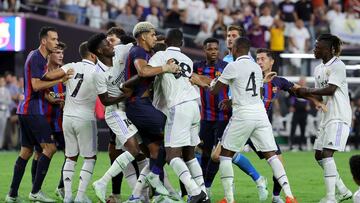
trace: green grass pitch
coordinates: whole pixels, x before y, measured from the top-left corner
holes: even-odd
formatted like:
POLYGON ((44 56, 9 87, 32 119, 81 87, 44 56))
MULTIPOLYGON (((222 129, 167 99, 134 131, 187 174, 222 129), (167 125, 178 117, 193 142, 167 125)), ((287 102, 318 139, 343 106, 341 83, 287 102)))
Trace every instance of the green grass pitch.
MULTIPOLYGON (((293 193, 297 198, 299 203, 307 203, 318 202, 325 194, 325 190, 322 171, 314 160, 312 152, 286 152, 284 156, 286 164, 285 166, 289 179, 293 193)), ((241 171, 233 164, 235 173, 235 185, 236 191, 235 195, 237 203, 253 203, 258 202, 257 191, 255 185, 250 178, 241 171)), ((13 166, 18 154, 17 152, 0 152, 0 202, 4 202, 5 196, 9 189, 13 171, 13 166)), ((43 191, 52 197, 56 197, 54 193, 56 187, 58 183, 61 168, 63 161, 63 154, 59 151, 54 157, 42 188, 43 191)), ((353 193, 358 188, 353 181, 350 173, 348 161, 352 154, 360 154, 360 151, 353 151, 351 152, 337 153, 335 158, 339 172, 345 183, 353 193)), ((261 174, 267 177, 269 183, 268 187, 270 194, 272 190, 272 174, 270 166, 263 160, 259 160, 253 152, 245 154, 252 162, 261 174)), ((31 177, 30 173, 31 165, 31 159, 28 163, 19 191, 20 196, 23 200, 27 200, 27 197, 31 189, 31 177)), ((109 162, 107 153, 99 153, 94 173, 93 180, 100 178, 109 166, 109 162)), ((216 202, 223 198, 223 191, 219 177, 220 176, 216 176, 212 190, 212 202, 216 202)), ((174 187, 179 189, 178 180, 171 169, 167 167, 171 181, 174 187)), ((74 194, 77 188, 79 171, 82 164, 81 158, 76 166, 77 172, 74 176, 76 180, 73 185, 74 194)), ((130 193, 126 180, 122 186, 122 200, 126 200, 130 193)), ((97 200, 91 186, 89 186, 87 194, 95 203, 97 200)), ((108 193, 112 192, 109 184, 108 189, 108 193)), ((271 194, 269 196, 267 203, 271 201, 271 194)), ((352 200, 348 200, 347 203, 352 202, 352 200)))

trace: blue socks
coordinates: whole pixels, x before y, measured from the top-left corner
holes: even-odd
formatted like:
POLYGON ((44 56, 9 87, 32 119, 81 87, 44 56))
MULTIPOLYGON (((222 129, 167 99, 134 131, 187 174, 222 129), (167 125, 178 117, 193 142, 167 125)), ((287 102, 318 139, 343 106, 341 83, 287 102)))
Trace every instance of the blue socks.
POLYGON ((12 197, 16 197, 18 196, 18 192, 19 186, 20 184, 25 171, 26 165, 28 160, 23 159, 20 157, 19 156, 15 163, 13 177, 10 189, 9 196, 12 197))
POLYGON ((254 181, 258 180, 260 177, 260 175, 248 159, 243 155, 239 153, 237 153, 233 158, 233 163, 238 166, 241 170, 251 177, 253 180, 254 181))

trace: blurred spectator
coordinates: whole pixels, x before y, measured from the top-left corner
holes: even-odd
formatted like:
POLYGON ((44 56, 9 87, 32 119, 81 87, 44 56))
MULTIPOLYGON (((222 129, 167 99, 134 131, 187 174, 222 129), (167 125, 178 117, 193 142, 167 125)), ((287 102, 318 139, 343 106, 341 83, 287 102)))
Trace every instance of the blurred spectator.
POLYGON ((223 15, 223 20, 225 25, 228 26, 234 24, 234 20, 231 16, 231 10, 227 8, 225 10, 224 8, 223 15))
POLYGON ((132 14, 136 14, 137 10, 139 6, 137 0, 128 0, 128 4, 131 8, 132 12, 132 14))
POLYGON ((329 33, 329 27, 327 22, 327 18, 325 14, 325 7, 317 7, 319 8, 315 8, 314 13, 314 26, 315 38, 321 34, 322 33, 329 33))
POLYGON ((326 13, 326 17, 329 24, 331 24, 334 18, 335 19, 345 19, 346 16, 342 11, 341 3, 336 1, 333 1, 331 5, 331 10, 330 10, 326 13))
POLYGON ((121 12, 124 8, 128 1, 129 0, 108 0, 107 3, 108 3, 110 8, 109 11, 109 18, 114 20, 118 15, 120 15, 121 12))
POLYGON ((183 11, 180 9, 179 4, 179 2, 182 0, 172 0, 171 3, 172 4, 167 6, 169 6, 169 8, 165 15, 164 22, 164 27, 167 28, 177 28, 182 26, 181 16, 183 11))
POLYGON ((72 0, 61 0, 60 3, 60 8, 61 8, 67 11, 65 12, 67 13, 63 13, 63 17, 65 21, 72 23, 75 23, 77 18, 78 12, 79 14, 79 9, 77 4, 76 1, 72 0))
POLYGON ((267 27, 269 29, 273 24, 274 23, 274 19, 272 15, 271 16, 271 11, 269 7, 270 6, 264 6, 262 10, 261 11, 261 16, 259 17, 259 21, 260 25, 267 27))
POLYGON ((359 149, 360 139, 360 97, 359 97, 355 99, 355 107, 353 115, 353 123, 354 137, 353 141, 354 143, 355 149, 359 149))
POLYGON ((19 90, 17 86, 17 81, 16 76, 12 75, 12 73, 7 71, 4 75, 6 83, 6 87, 10 93, 11 97, 12 100, 10 106, 9 104, 10 110, 10 112, 13 114, 15 114, 17 107, 18 100, 19 96, 19 90))
POLYGON ((0 149, 3 149, 5 138, 5 131, 7 124, 8 119, 10 116, 10 105, 12 101, 11 96, 9 91, 6 87, 6 82, 4 77, 2 76, 0 76, 0 149))
MULTIPOLYGON (((210 32, 214 24, 217 19, 217 11, 213 4, 212 4, 210 0, 205 0, 205 7, 201 12, 201 22, 207 24, 208 31, 206 32, 210 32)), ((202 46, 202 43, 201 44, 202 46)))
MULTIPOLYGON (((289 36, 290 40, 289 46, 289 50, 294 53, 306 53, 309 49, 309 43, 310 35, 308 31, 304 26, 304 24, 302 20, 298 19, 296 22, 296 26, 292 28, 289 36)), ((296 67, 300 69, 302 75, 306 75, 306 71, 305 68, 301 68, 301 58, 293 58, 289 61, 296 67)))
POLYGON ((152 8, 151 6, 151 14, 147 15, 146 17, 146 21, 151 23, 156 27, 154 28, 158 28, 160 25, 160 20, 158 16, 158 13, 159 11, 157 7, 153 6, 152 8))
POLYGON ((264 9, 266 7, 270 9, 270 12, 271 16, 275 17, 274 16, 278 13, 278 8, 275 2, 272 1, 274 0, 265 0, 260 6, 260 8, 259 6, 260 11, 264 9))
POLYGON ((295 21, 296 19, 295 4, 290 0, 283 0, 279 5, 279 15, 282 21, 284 21, 285 25, 285 28, 284 33, 285 37, 289 37, 290 35, 291 30, 294 26, 295 21))
MULTIPOLYGON (((298 124, 300 127, 300 132, 299 150, 302 151, 302 143, 306 143, 305 136, 305 132, 307 121, 308 112, 310 109, 309 103, 307 100, 293 96, 292 96, 290 100, 291 107, 290 108, 290 112, 293 112, 293 115, 291 124, 291 128, 289 144, 290 150, 293 150, 293 146, 295 142, 295 135, 298 124)), ((299 85, 302 86, 306 86, 306 79, 305 77, 301 77, 299 81, 299 85)))
POLYGON ((117 22, 120 23, 124 30, 128 33, 132 33, 133 27, 138 21, 137 17, 132 13, 132 9, 130 5, 128 4, 127 4, 124 9, 124 10, 116 19, 117 22))
POLYGON ((253 16, 253 22, 251 26, 249 28, 247 32, 248 33, 248 37, 251 42, 251 46, 255 48, 266 48, 267 46, 265 40, 265 33, 267 29, 265 26, 260 25, 259 19, 256 15, 254 18, 253 16))
POLYGON ((102 23, 106 22, 105 20, 109 19, 108 18, 108 14, 106 10, 106 4, 101 0, 92 0, 92 4, 87 8, 86 15, 88 17, 89 21, 89 26, 95 28, 99 29, 102 27, 102 23))
POLYGON ((145 7, 141 6, 139 6, 143 8, 143 12, 142 15, 145 20, 147 16, 152 14, 153 13, 153 9, 156 8, 157 12, 156 13, 158 14, 156 14, 159 19, 163 17, 163 13, 162 12, 160 3, 156 0, 150 0, 150 6, 145 7))
POLYGON ((270 29, 270 49, 273 51, 274 55, 274 60, 273 71, 275 71, 279 73, 280 74, 282 74, 282 70, 280 68, 282 65, 282 60, 280 56, 280 54, 284 52, 285 48, 284 26, 284 24, 280 19, 276 19, 274 20, 274 24, 270 29))
POLYGON ((247 5, 244 7, 243 16, 244 14, 243 19, 242 24, 243 22, 243 28, 244 26, 245 30, 248 30, 252 23, 253 17, 255 16, 253 12, 252 7, 249 5, 247 5))
POLYGON ((77 20, 77 24, 85 25, 86 19, 86 14, 87 6, 88 8, 91 4, 91 0, 78 0, 78 11, 77 20))
POLYGON ((208 30, 208 24, 206 22, 202 22, 204 23, 201 23, 201 27, 200 31, 196 36, 194 40, 194 42, 198 47, 202 47, 205 40, 206 39, 212 36, 212 32, 208 30))
POLYGON ((310 0, 298 0, 300 1, 296 2, 295 7, 298 18, 302 20, 304 22, 304 26, 308 29, 310 36, 312 44, 314 44, 315 40, 314 27, 314 17, 312 3, 310 0))
POLYGON ((219 50, 220 54, 224 53, 227 49, 225 41, 226 31, 227 27, 224 22, 224 16, 223 12, 219 12, 218 15, 218 17, 212 28, 212 36, 218 40, 219 42, 219 50))
POLYGON ((183 31, 188 34, 196 35, 199 32, 200 28, 200 23, 202 12, 201 12, 205 7, 205 5, 203 1, 201 0, 191 0, 187 1, 186 9, 184 13, 185 20, 184 29, 183 31))

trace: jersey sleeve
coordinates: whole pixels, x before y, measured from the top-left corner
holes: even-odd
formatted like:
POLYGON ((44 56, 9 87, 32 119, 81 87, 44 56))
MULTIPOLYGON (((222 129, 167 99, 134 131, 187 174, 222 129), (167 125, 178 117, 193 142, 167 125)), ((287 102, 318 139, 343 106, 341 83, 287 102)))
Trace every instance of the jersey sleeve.
POLYGON ((130 52, 131 57, 133 60, 140 59, 147 60, 147 54, 145 50, 141 48, 137 47, 130 52))
POLYGON ((106 78, 104 74, 102 73, 93 73, 93 78, 95 83, 95 87, 97 95, 104 94, 106 92, 107 92, 106 78))
POLYGON ((278 78, 280 86, 280 89, 285 91, 289 91, 294 85, 295 84, 282 77, 275 77, 278 78))
POLYGON ((160 51, 158 52, 150 58, 149 63, 148 61, 148 65, 153 66, 151 67, 156 67, 164 65, 167 62, 165 61, 164 60, 163 53, 164 52, 160 51))
POLYGON ((329 77, 328 84, 332 84, 337 86, 340 87, 342 82, 345 80, 346 76, 346 72, 345 67, 341 66, 339 63, 333 66, 329 69, 329 77))
POLYGON ((219 80, 221 82, 227 85, 229 85, 230 81, 235 78, 236 78, 236 73, 235 66, 231 65, 233 64, 228 64, 223 71, 224 72, 220 75, 219 80))
POLYGON ((31 75, 31 78, 42 78, 43 75, 45 71, 44 70, 45 67, 41 64, 39 60, 36 60, 35 56, 34 58, 33 56, 29 62, 31 75))

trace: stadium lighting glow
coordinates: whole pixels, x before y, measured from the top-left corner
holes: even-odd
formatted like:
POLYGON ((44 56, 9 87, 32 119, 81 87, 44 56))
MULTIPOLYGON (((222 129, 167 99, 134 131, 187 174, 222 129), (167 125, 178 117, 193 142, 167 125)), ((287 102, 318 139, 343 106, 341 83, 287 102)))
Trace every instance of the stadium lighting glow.
POLYGON ((21 37, 22 29, 22 21, 20 17, 16 17, 15 20, 15 46, 14 50, 16 51, 20 51, 22 47, 21 46, 22 41, 21 37))

